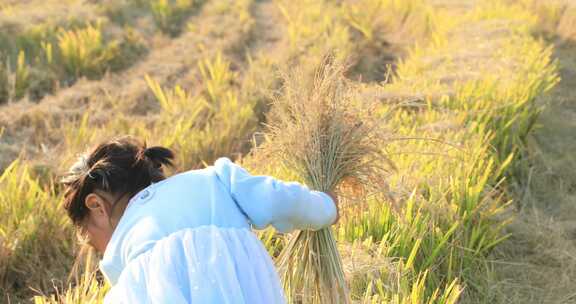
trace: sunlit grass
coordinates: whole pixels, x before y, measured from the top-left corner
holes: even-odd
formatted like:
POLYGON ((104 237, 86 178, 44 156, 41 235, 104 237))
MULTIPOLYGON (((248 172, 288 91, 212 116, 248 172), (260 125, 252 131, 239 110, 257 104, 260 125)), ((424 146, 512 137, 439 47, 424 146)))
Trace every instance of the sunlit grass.
MULTIPOLYGON (((55 132, 62 135, 63 152, 58 159, 64 163, 94 142, 124 132, 176 149, 179 169, 199 168, 222 155, 235 156, 248 152, 253 134, 261 129, 263 119, 271 126, 280 122, 275 114, 266 115, 270 98, 281 83, 276 74, 277 67, 306 68, 319 63, 326 49, 336 49, 337 59, 367 55, 365 51, 386 40, 387 30, 399 31, 416 42, 398 63, 388 85, 350 83, 351 92, 383 103, 366 115, 366 122, 378 121, 383 130, 374 141, 386 142, 379 147, 392 161, 396 169, 371 180, 377 187, 367 198, 357 182, 342 188, 342 217, 333 232, 343 259, 343 271, 351 299, 363 303, 459 303, 473 298, 486 302, 484 280, 489 274, 486 257, 506 236, 502 230, 509 220, 503 211, 510 205, 509 183, 523 174, 520 162, 524 144, 541 110, 535 100, 558 82, 557 65, 551 59, 552 51, 545 43, 532 37, 538 18, 523 5, 506 1, 486 1, 467 13, 456 15, 418 1, 293 1, 275 0, 274 4, 280 15, 283 32, 280 48, 287 50, 287 57, 268 54, 238 63, 230 50, 207 50, 195 67, 193 85, 186 86, 141 75, 157 108, 146 113, 146 119, 123 112, 121 98, 110 103, 115 116, 97 121, 90 110, 71 122, 63 122, 55 132), (478 35, 479 42, 470 43, 470 35, 478 35)), ((80 281, 54 295, 50 278, 64 278, 72 260, 70 227, 57 207, 58 195, 56 190, 35 180, 25 163, 19 161, 8 168, 0 179, 0 230, 3 234, 0 246, 0 283, 4 291, 12 293, 13 280, 41 290, 47 297, 35 299, 36 303, 100 303, 105 292, 89 268, 80 281), (58 231, 60 237, 43 249, 54 253, 53 273, 45 273, 37 244, 47 244, 45 231, 58 231)), ((72 78, 104 73, 114 47, 96 23, 55 32, 60 42, 39 44, 40 60, 49 66, 63 66, 72 78)), ((180 30, 181 24, 195 4, 191 1, 156 1, 141 2, 151 10, 157 26, 170 35, 180 30)), ((272 154, 269 162, 258 162, 258 157, 248 156, 242 161, 254 172, 304 182, 306 178, 295 173, 292 166, 282 165, 280 156, 272 154)), ((15 78, 20 92, 25 92, 36 60, 32 53, 24 52, 15 59, 19 68, 6 73, 7 96, 12 96, 15 78)), ((220 13, 235 13, 236 26, 252 30, 251 1, 240 3, 232 11, 224 0, 210 8, 220 13)), ((287 248, 288 238, 270 229, 258 234, 274 258, 287 248)), ((280 96, 301 104, 306 83, 280 96)), ((556 19, 560 13, 551 9, 544 18, 556 19)), ((291 295, 302 291, 292 285, 286 292, 291 295)), ((3 80, 0 72, 0 101, 3 80)))
MULTIPOLYGON (((364 0, 360 1, 346 1, 342 8, 343 17, 346 23, 356 30, 361 33, 365 40, 371 43, 378 39, 376 36, 388 33, 410 31, 413 39, 419 39, 421 43, 434 32, 436 31, 436 24, 439 20, 434 19, 432 8, 425 1, 415 0, 404 1, 394 0, 364 0)), ((380 41, 386 38, 380 37, 380 41)))
POLYGON ((26 286, 40 290, 51 290, 52 284, 47 278, 61 278, 65 276, 69 268, 68 264, 70 260, 73 240, 66 217, 58 208, 58 197, 50 185, 41 184, 31 172, 31 168, 21 160, 16 160, 0 175, 0 290, 2 294, 12 294, 16 300, 22 292, 27 293, 26 286))
POLYGON ((164 32, 171 35, 175 35, 180 33, 181 27, 187 15, 191 13, 195 8, 195 6, 201 1, 197 0, 147 0, 151 12, 158 27, 164 32))
POLYGON ((116 56, 119 51, 117 43, 113 42, 107 44, 103 39, 101 26, 98 22, 96 25, 88 24, 85 28, 74 30, 61 30, 57 37, 57 44, 61 60, 67 73, 73 77, 88 76, 94 77, 103 73, 106 68, 108 62, 116 56))
POLYGON ((339 18, 338 7, 328 1, 314 1, 310 0, 300 1, 274 0, 282 15, 286 24, 286 38, 288 42, 291 55, 304 61, 309 61, 304 65, 313 65, 318 63, 318 58, 330 50, 337 50, 336 55, 341 59, 346 58, 349 54, 351 48, 348 30, 339 18), (309 56, 301 56, 306 54, 309 56))
POLYGON ((93 304, 102 303, 105 295, 109 288, 109 286, 103 284, 98 281, 95 266, 95 257, 93 251, 89 251, 84 254, 86 261, 84 261, 84 268, 79 278, 77 278, 73 285, 69 284, 65 290, 57 290, 55 295, 43 296, 35 296, 33 300, 35 304, 85 304, 83 303, 93 304))

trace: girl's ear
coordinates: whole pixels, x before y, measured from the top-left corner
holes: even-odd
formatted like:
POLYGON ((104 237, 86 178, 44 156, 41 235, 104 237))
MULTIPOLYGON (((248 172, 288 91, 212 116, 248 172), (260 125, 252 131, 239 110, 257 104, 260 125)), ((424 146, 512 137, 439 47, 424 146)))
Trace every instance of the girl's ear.
POLYGON ((108 217, 110 216, 108 207, 106 204, 105 200, 99 195, 95 193, 91 193, 86 196, 85 201, 85 205, 90 211, 92 213, 97 216, 103 216, 108 217))

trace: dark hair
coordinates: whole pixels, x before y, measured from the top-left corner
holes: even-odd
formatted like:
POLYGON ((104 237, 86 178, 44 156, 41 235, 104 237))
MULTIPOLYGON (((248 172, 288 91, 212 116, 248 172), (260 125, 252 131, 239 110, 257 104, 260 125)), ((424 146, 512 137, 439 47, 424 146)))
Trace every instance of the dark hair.
POLYGON ((98 189, 117 195, 134 195, 151 184, 165 179, 162 167, 164 165, 173 166, 174 153, 168 148, 157 146, 146 148, 146 142, 142 143, 129 136, 122 136, 100 144, 87 153, 81 155, 61 181, 66 186, 63 205, 74 225, 79 226, 88 213, 88 209, 85 205, 84 201, 87 195, 98 189))

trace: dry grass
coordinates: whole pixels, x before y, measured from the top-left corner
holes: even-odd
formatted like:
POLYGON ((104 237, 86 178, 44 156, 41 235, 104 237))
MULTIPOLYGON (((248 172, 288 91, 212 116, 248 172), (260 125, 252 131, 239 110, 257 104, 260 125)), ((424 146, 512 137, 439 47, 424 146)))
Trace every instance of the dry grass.
MULTIPOLYGON (((505 238, 511 183, 507 178, 523 179, 520 155, 540 109, 535 99, 556 83, 556 65, 550 60, 551 52, 546 43, 531 37, 539 18, 526 7, 504 0, 458 3, 450 1, 382 1, 381 14, 375 17, 365 16, 373 1, 251 1, 211 0, 192 12, 188 23, 178 20, 180 35, 174 38, 158 33, 148 1, 101 1, 102 13, 111 21, 104 26, 105 42, 125 31, 124 26, 135 27, 151 50, 146 57, 136 58, 131 68, 92 80, 82 79, 35 104, 25 99, 2 107, 0 127, 6 129, 0 140, 1 157, 7 165, 20 154, 20 162, 32 168, 30 177, 39 188, 5 186, 11 194, 8 205, 16 209, 0 221, 0 228, 10 227, 10 244, 20 244, 27 231, 39 237, 37 217, 24 217, 20 214, 49 212, 47 227, 62 229, 66 241, 71 227, 59 222, 59 208, 41 209, 42 204, 23 204, 22 196, 37 194, 52 202, 58 201, 58 189, 47 188, 56 168, 90 143, 117 133, 128 133, 177 148, 180 169, 199 167, 217 156, 242 156, 250 150, 249 138, 261 130, 261 122, 294 129, 285 140, 329 132, 362 137, 375 121, 379 130, 392 130, 395 138, 390 138, 390 132, 377 132, 373 142, 349 142, 331 147, 359 149, 376 143, 395 163, 397 171, 378 174, 378 180, 368 180, 373 171, 348 179, 339 190, 343 196, 342 217, 333 234, 343 255, 343 271, 352 301, 363 303, 426 303, 489 302, 496 299, 488 256, 505 238), (282 83, 275 71, 289 67, 307 74, 320 63, 327 49, 336 49, 338 59, 351 58, 355 71, 347 75, 352 81, 333 78, 325 83, 290 78, 281 98, 291 102, 268 113, 270 96, 282 83), (379 65, 397 59, 385 59, 390 53, 404 55, 391 71, 379 65), (343 117, 327 105, 335 100, 342 100, 343 117), (362 185, 370 185, 383 195, 366 196, 362 185), (341 128, 323 129, 321 125, 332 121, 324 118, 335 118, 341 128), (291 106, 301 120, 296 122, 278 113, 289 113, 291 106), (353 15, 345 14, 347 5, 357 7, 353 15), (20 222, 15 230, 4 222, 20 222), (313 111, 298 112, 299 106, 313 111), (366 103, 380 106, 362 108, 366 103), (309 99, 319 103, 304 104, 309 99)), ((36 287, 48 297, 38 303, 100 301, 103 291, 90 272, 72 289, 64 281, 73 246, 63 240, 46 246, 58 273, 44 274, 30 268, 25 284, 36 287), (60 297, 52 296, 51 279, 59 280, 60 297)), ((243 160, 254 173, 272 174, 280 178, 321 183, 317 189, 330 189, 343 175, 330 180, 314 179, 305 166, 286 166, 280 154, 271 154, 266 163, 250 156, 243 160)), ((302 151, 313 158, 299 160, 322 167, 324 154, 309 153, 315 145, 330 146, 322 136, 320 141, 284 142, 285 151, 302 151)), ((41 255, 38 250, 19 251, 15 246, 2 247, 4 256, 19 256, 18 263, 1 264, 13 269, 37 265, 41 255)), ((289 240, 269 229, 260 234, 270 253, 277 257, 289 240)), ((19 285, 10 285, 9 297, 28 300, 32 292, 19 285)), ((34 56, 27 52, 23 72, 30 65, 30 75, 35 74, 34 56)), ((21 175, 12 173, 8 179, 16 186, 21 175)), ((350 170, 373 168, 371 163, 350 170)), ((255 144, 266 141, 257 135, 255 144)), ((532 233, 517 233, 519 239, 532 233)))
MULTIPOLYGON (((285 79, 282 95, 275 101, 270 118, 270 141, 263 145, 263 153, 280 157, 283 161, 285 166, 291 168, 297 176, 313 189, 321 191, 334 191, 344 181, 367 187, 383 177, 379 170, 383 164, 383 158, 379 152, 381 138, 368 114, 376 106, 363 103, 350 89, 344 79, 344 67, 331 56, 327 56, 312 72, 312 76, 307 76, 304 71, 292 71, 285 79)), ((279 267, 289 301, 308 303, 348 303, 350 298, 333 232, 328 228, 315 232, 301 231, 292 236, 279 258, 279 267)))
MULTIPOLYGON (((574 55, 574 45, 567 40, 561 27, 549 26, 558 23, 558 18, 540 20, 540 31, 546 32, 549 37, 558 37, 555 55, 559 60, 561 82, 548 98, 541 101, 548 107, 540 116, 538 128, 528 146, 525 179, 518 186, 517 193, 519 197, 518 210, 512 214, 517 218, 507 230, 514 236, 498 247, 493 257, 497 276, 493 280, 493 292, 499 303, 573 303, 576 299, 572 285, 576 277, 576 248, 574 244, 574 232, 576 228, 574 203, 576 199, 573 193, 576 168, 576 159, 572 153, 566 153, 576 148, 573 137, 575 110, 572 102, 576 97, 574 92, 576 69, 576 59, 574 55)), ((562 2, 550 3, 534 2, 543 5, 557 5, 562 2)))
POLYGON ((57 208, 59 199, 51 185, 43 185, 33 174, 30 167, 21 161, 15 161, 6 169, 0 177, 0 251, 0 289, 1 293, 16 300, 24 294, 29 293, 30 288, 38 290, 51 290, 54 284, 59 284, 58 278, 65 278, 69 269, 66 260, 72 257, 73 240, 69 224, 64 214, 57 208))

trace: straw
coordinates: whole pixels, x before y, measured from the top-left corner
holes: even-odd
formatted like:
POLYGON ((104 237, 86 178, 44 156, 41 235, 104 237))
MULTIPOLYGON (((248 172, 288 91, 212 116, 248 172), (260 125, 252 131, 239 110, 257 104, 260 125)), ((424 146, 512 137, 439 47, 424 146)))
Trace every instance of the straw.
MULTIPOLYGON (((293 169, 300 178, 312 189, 327 192, 336 190, 342 183, 352 181, 356 185, 367 187, 381 182, 375 176, 383 177, 382 172, 387 162, 380 151, 382 134, 378 134, 376 124, 370 117, 375 105, 371 104, 360 98, 350 87, 344 76, 345 66, 342 62, 337 62, 331 54, 323 57, 319 65, 312 69, 311 73, 303 69, 295 70, 284 75, 285 84, 281 95, 276 98, 270 115, 269 132, 269 141, 260 148, 267 152, 281 158, 286 167, 293 169)), ((279 269, 289 302, 298 303, 349 303, 350 299, 341 261, 334 235, 330 227, 316 231, 297 231, 291 238, 279 257, 279 269)))

